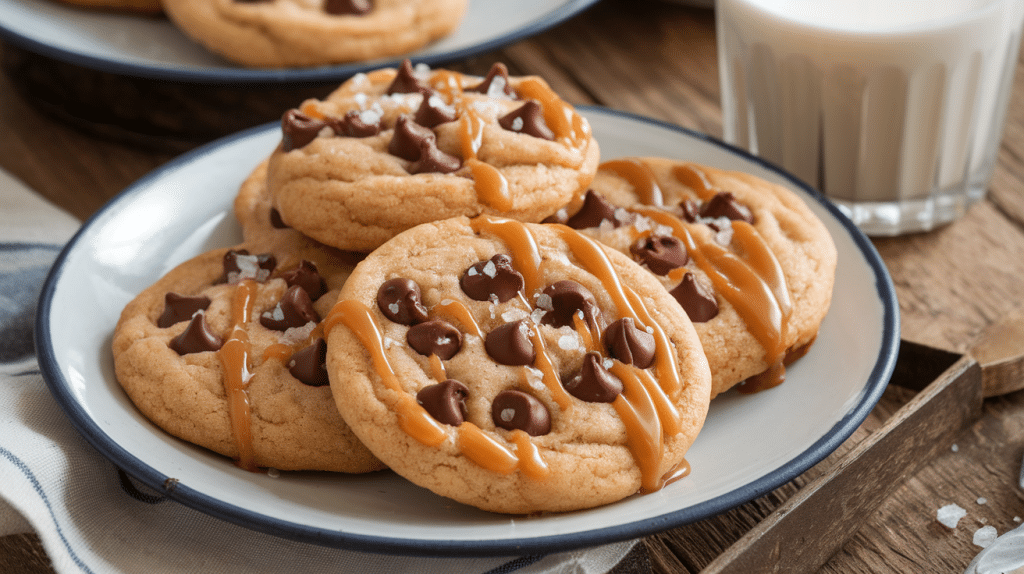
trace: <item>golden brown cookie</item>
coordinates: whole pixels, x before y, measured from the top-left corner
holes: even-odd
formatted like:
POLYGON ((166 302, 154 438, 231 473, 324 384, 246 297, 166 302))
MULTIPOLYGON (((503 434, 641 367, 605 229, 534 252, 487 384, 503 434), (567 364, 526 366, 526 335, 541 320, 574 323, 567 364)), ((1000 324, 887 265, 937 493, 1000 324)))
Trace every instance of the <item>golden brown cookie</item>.
POLYGON ((741 383, 739 390, 752 393, 779 384, 785 377, 785 366, 807 352, 830 305, 838 253, 826 227, 793 191, 747 174, 661 158, 622 158, 603 163, 589 191, 554 217, 630 256, 649 270, 687 311, 699 335, 712 370, 714 396, 741 383))
POLYGON ((270 192, 284 222, 319 241, 345 250, 370 251, 400 232, 425 222, 484 213, 537 223, 587 188, 600 161, 598 146, 592 137, 588 122, 537 77, 509 77, 504 66, 497 64, 485 78, 421 66, 413 68, 407 60, 400 69, 384 69, 352 78, 323 101, 309 100, 282 118, 283 143, 270 157, 268 179, 270 192))
POLYGON ((703 423, 709 403, 710 372, 690 321, 654 277, 626 257, 569 228, 482 216, 423 224, 399 235, 368 256, 353 272, 324 324, 328 335, 328 366, 339 411, 366 446, 400 475, 443 496, 487 510, 508 513, 573 510, 607 504, 642 491, 655 491, 685 468, 684 456, 703 423))
POLYGON ((200 44, 234 62, 245 66, 269 68, 327 65, 392 57, 411 52, 451 33, 461 23, 468 0, 164 0, 165 10, 173 22, 185 33, 200 44))
POLYGON ((173 435, 232 458, 243 468, 271 467, 281 470, 321 470, 365 473, 383 466, 353 435, 336 410, 324 365, 326 348, 319 319, 328 312, 352 266, 318 250, 261 250, 245 244, 204 253, 176 267, 128 303, 116 328, 112 344, 117 379, 136 406, 149 420, 173 435))

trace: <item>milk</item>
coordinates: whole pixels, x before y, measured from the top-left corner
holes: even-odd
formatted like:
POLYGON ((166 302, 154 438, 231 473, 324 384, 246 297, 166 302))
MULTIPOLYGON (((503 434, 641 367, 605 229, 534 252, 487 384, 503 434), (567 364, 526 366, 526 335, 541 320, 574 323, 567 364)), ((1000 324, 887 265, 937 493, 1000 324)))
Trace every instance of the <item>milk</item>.
POLYGON ((992 173, 1003 126, 1024 17, 1024 0, 717 0, 719 54, 725 139, 784 167, 834 200, 869 234, 887 235, 928 229, 959 216, 969 204, 983 196, 992 173))

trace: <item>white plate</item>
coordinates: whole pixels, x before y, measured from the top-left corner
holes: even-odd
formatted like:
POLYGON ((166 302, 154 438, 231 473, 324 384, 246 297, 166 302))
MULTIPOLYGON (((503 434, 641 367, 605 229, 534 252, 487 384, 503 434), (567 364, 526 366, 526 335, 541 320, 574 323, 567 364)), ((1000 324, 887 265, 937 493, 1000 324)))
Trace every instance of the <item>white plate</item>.
POLYGON ((405 57, 429 64, 459 60, 500 47, 550 28, 594 4, 597 0, 471 0, 465 17, 453 34, 420 50, 401 57, 334 66, 261 70, 242 68, 223 59, 190 40, 167 19, 80 9, 61 4, 56 0, 0 0, 0 36, 30 51, 95 70, 162 80, 219 83, 266 83, 316 81, 340 81, 358 72, 395 65, 405 57))
POLYGON ((503 555, 558 551, 641 536, 710 516, 765 494, 790 480, 830 453, 855 430, 877 401, 892 374, 898 346, 898 309, 891 280, 871 243, 831 205, 776 168, 709 138, 672 126, 600 108, 580 108, 591 123, 605 158, 627 155, 655 155, 683 158, 722 168, 743 170, 793 188, 824 221, 838 245, 839 265, 832 306, 811 352, 789 369, 785 384, 753 396, 728 393, 714 400, 705 427, 687 455, 693 474, 657 492, 586 511, 530 517, 511 517, 487 513, 440 498, 387 472, 352 477, 322 473, 285 473, 276 478, 240 470, 227 459, 172 438, 141 417, 115 381, 109 348, 113 328, 123 306, 177 263, 208 249, 238 243, 241 234, 230 210, 231 201, 244 177, 280 140, 279 128, 271 124, 216 142, 160 168, 130 187, 89 220, 63 251, 44 286, 37 322, 37 347, 43 373, 55 397, 79 431, 105 456, 147 485, 160 490, 169 477, 179 481, 169 496, 193 508, 257 530, 322 545, 379 552, 432 555, 503 555))

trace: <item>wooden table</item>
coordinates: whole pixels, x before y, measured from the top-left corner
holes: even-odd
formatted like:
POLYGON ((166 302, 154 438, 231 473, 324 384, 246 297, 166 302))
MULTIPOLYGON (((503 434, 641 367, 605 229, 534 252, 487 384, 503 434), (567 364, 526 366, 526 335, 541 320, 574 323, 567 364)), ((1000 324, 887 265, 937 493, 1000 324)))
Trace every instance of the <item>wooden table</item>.
MULTIPOLYGON (((311 86, 245 94, 223 88, 190 88, 107 76, 42 59, 8 46, 2 46, 6 73, 0 80, 0 164, 50 200, 83 219, 143 174, 221 131, 233 131, 240 122, 252 125, 272 120, 307 96, 323 96, 332 86, 311 86), (105 114, 99 95, 123 85, 143 100, 119 99, 112 117, 98 123, 85 116, 105 114), (220 120, 210 118, 209 100, 219 97, 231 103, 220 120), (83 107, 70 111, 62 89, 83 97, 83 107), (198 125, 213 128, 179 138, 172 129, 198 125), (157 122, 163 103, 173 106, 170 124, 157 122), (151 119, 156 127, 141 135, 132 131, 151 119)), ((514 74, 540 74, 569 101, 634 112, 719 136, 722 127, 713 11, 656 1, 605 0, 581 15, 538 36, 448 67, 483 75, 494 60, 507 63, 514 74)), ((981 419, 955 439, 955 444, 905 480, 877 511, 863 517, 863 526, 820 571, 960 573, 978 551, 971 534, 986 523, 1001 533, 1017 525, 1014 518, 1024 516, 1024 495, 1014 484, 1024 445, 1024 392, 985 400, 981 419), (954 501, 969 513, 953 531, 936 522, 936 509, 954 501)), ((903 339, 962 354, 984 328, 1021 308, 1024 296, 1024 72, 1018 69, 999 163, 988 198, 971 208, 963 219, 931 233, 874 241, 896 284, 901 311, 903 339)), ((696 572, 806 481, 801 479, 712 521, 648 537, 630 568, 639 572, 696 572)), ((0 572, 52 572, 37 540, 32 534, 0 538, 0 572)), ((905 400, 897 390, 887 393, 851 442, 864 437, 905 400)))

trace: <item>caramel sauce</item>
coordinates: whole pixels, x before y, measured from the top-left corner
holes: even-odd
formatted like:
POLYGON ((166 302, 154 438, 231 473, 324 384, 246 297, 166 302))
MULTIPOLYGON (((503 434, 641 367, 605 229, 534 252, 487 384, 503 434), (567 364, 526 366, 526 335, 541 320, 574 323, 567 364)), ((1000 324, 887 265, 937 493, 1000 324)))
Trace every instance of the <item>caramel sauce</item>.
POLYGON ((465 162, 473 176, 478 198, 482 204, 498 211, 512 211, 514 204, 509 187, 508 182, 498 169, 493 166, 472 157, 465 162))
POLYGON ((240 468, 254 472, 258 470, 255 460, 255 451, 251 426, 251 411, 247 390, 251 374, 248 364, 251 347, 248 335, 243 326, 249 321, 253 297, 255 293, 255 284, 248 279, 237 284, 231 305, 233 324, 231 334, 217 353, 224 368, 224 385, 228 403, 230 422, 236 447, 239 453, 237 464, 240 468))
POLYGON ((335 304, 325 321, 325 332, 329 333, 336 324, 342 323, 359 339, 362 345, 369 353, 375 370, 384 386, 398 395, 399 399, 380 399, 386 403, 390 402, 397 416, 400 428, 415 439, 427 446, 438 446, 446 439, 447 434, 443 426, 432 418, 402 387, 387 357, 381 332, 369 310, 364 304, 354 300, 342 300, 335 304))
POLYGON ((460 140, 461 152, 463 160, 467 162, 477 158, 477 154, 482 144, 484 124, 483 120, 474 112, 468 109, 463 109, 460 118, 460 140))
POLYGON ((689 463, 686 459, 683 459, 675 468, 671 470, 662 477, 663 486, 666 486, 688 476, 691 472, 691 467, 689 463))
POLYGON ((458 428, 458 446, 461 452, 481 467, 491 471, 503 474, 510 474, 516 470, 520 462, 517 456, 508 449, 481 431, 479 427, 468 421, 464 421, 458 428))
POLYGON ((518 221, 494 217, 480 216, 471 220, 471 227, 478 234, 484 232, 497 236, 509 249, 511 257, 517 265, 517 270, 523 275, 525 286, 524 291, 528 294, 536 293, 544 288, 540 283, 540 268, 542 260, 536 240, 524 224, 518 221))
POLYGON ((738 392, 745 394, 752 394, 775 387, 785 381, 786 368, 781 360, 771 365, 767 370, 750 377, 736 386, 738 392))
POLYGON ((611 371, 617 378, 628 377, 635 378, 639 384, 643 385, 650 395, 655 405, 661 422, 665 430, 665 434, 677 434, 681 427, 681 417, 674 403, 664 391, 659 383, 649 371, 625 365, 616 361, 613 365, 611 371))
POLYGON ((433 311, 442 313, 458 321, 462 325, 463 329, 478 337, 482 338, 483 334, 478 324, 467 307, 459 301, 452 300, 440 303, 432 308, 433 311))
POLYGON ((601 334, 596 324, 592 325, 588 325, 581 312, 577 312, 573 316, 574 327, 583 342, 583 346, 588 350, 599 350, 601 343, 601 334))
POLYGON ((275 343, 265 348, 262 358, 264 362, 273 359, 279 360, 283 363, 286 363, 291 358, 293 351, 290 346, 282 343, 275 343))
POLYGON ((431 373, 434 379, 440 382, 447 380, 446 370, 441 359, 436 354, 432 353, 429 358, 431 373))
POLYGON ((654 206, 663 206, 663 195, 661 189, 656 180, 656 176, 648 164, 637 159, 631 158, 623 158, 604 162, 600 165, 599 170, 613 172, 630 183, 639 197, 641 203, 654 206))
POLYGON ((626 427, 627 443, 641 473, 641 492, 654 492, 662 486, 659 468, 663 451, 663 438, 660 417, 647 389, 634 377, 621 377, 624 388, 622 393, 611 403, 626 427))
POLYGON ((711 241, 700 240, 688 231, 685 223, 669 213, 654 208, 637 208, 636 210, 660 224, 671 227, 674 234, 685 242, 689 254, 698 267, 704 271, 714 284, 716 291, 734 306, 752 334, 764 348, 766 362, 773 364, 780 358, 784 350, 783 329, 784 316, 771 286, 749 265, 733 253, 711 241))
POLYGON ((516 447, 516 453, 519 463, 519 468, 523 474, 532 479, 537 480, 545 479, 550 473, 550 469, 544 460, 537 446, 530 441, 530 436, 525 432, 518 429, 512 432, 512 440, 516 447))
POLYGON ((685 164, 675 166, 673 170, 674 177, 682 184, 692 189, 701 201, 709 201, 718 191, 712 184, 705 173, 692 165, 685 164))
POLYGON ((562 385, 559 377, 555 371, 550 357, 547 352, 543 339, 538 328, 534 327, 531 330, 531 337, 536 353, 536 357, 535 362, 543 374, 543 382, 551 394, 554 401, 564 410, 568 409, 571 404, 571 398, 562 385))
POLYGON ((543 109, 545 122, 555 135, 556 139, 561 140, 580 152, 578 160, 572 167, 577 167, 582 164, 584 157, 583 152, 590 137, 590 128, 588 123, 567 103, 560 98, 543 82, 536 78, 524 78, 516 88, 523 99, 533 99, 539 102, 543 109))

